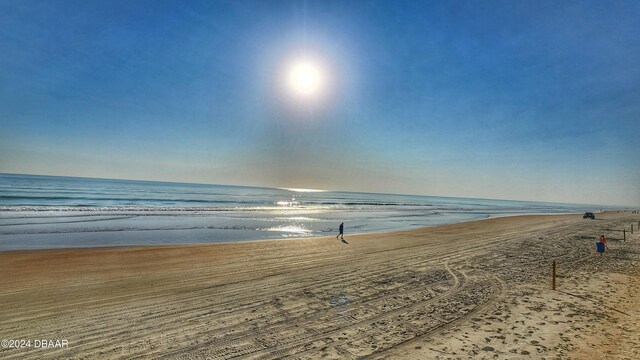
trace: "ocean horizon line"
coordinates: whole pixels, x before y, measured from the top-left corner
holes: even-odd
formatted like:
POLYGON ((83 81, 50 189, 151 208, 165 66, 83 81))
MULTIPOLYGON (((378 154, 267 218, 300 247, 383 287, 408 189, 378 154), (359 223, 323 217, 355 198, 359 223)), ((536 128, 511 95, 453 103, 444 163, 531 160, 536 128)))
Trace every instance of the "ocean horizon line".
POLYGON ((88 180, 111 181, 142 183, 149 183, 197 186, 214 186, 234 188, 241 188, 260 189, 288 191, 294 193, 305 193, 305 191, 295 191, 298 190, 314 190, 320 192, 351 194, 378 195, 417 197, 444 199, 477 200, 484 201, 497 201, 512 202, 533 203, 559 205, 571 205, 597 207, 614 207, 618 210, 634 208, 630 206, 613 204, 596 204, 533 200, 472 197, 441 195, 412 194, 404 193, 365 191, 346 190, 316 189, 285 187, 280 187, 260 185, 245 185, 214 183, 175 181, 158 180, 113 178, 80 176, 60 175, 38 174, 0 172, 0 176, 4 175, 13 176, 23 176, 49 178, 88 180))

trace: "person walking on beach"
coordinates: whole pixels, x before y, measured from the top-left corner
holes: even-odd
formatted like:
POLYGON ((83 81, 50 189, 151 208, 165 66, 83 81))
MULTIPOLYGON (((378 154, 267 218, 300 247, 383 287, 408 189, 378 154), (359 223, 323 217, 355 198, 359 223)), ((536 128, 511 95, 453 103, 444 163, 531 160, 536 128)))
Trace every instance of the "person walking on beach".
POLYGON ((344 240, 343 234, 344 230, 344 223, 341 223, 339 227, 339 233, 336 237, 337 240, 339 236, 342 240, 344 240))
POLYGON ((608 249, 608 247, 606 239, 604 235, 601 235, 598 242, 596 244, 596 249, 599 254, 600 252, 600 256, 605 252, 605 248, 608 249))

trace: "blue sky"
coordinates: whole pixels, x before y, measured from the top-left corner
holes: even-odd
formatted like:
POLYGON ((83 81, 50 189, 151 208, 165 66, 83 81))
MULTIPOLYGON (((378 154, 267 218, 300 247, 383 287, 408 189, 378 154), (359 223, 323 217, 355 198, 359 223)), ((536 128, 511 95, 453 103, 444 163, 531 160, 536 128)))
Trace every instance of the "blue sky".
POLYGON ((640 146, 640 9, 640 2, 538 1, 112 1, 1 1, 0 13, 0 172, 195 182, 603 204, 640 205, 640 146), (326 81, 323 93, 313 100, 295 98, 281 86, 289 63, 302 56, 317 62, 326 81))

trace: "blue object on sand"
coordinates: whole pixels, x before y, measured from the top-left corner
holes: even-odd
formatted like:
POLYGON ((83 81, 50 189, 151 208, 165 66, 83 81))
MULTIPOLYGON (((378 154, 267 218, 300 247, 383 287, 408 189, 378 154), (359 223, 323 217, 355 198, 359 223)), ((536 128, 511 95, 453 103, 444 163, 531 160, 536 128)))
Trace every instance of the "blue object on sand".
POLYGON ((597 242, 596 244, 596 248, 597 252, 601 253, 605 252, 605 244, 601 242, 597 242))

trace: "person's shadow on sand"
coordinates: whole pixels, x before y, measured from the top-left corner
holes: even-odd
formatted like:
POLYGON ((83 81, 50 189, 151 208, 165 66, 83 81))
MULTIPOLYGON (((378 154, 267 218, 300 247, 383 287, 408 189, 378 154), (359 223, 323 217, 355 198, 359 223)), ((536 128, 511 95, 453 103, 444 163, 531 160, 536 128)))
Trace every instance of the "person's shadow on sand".
POLYGON ((342 239, 341 242, 345 244, 349 244, 346 240, 342 239))

